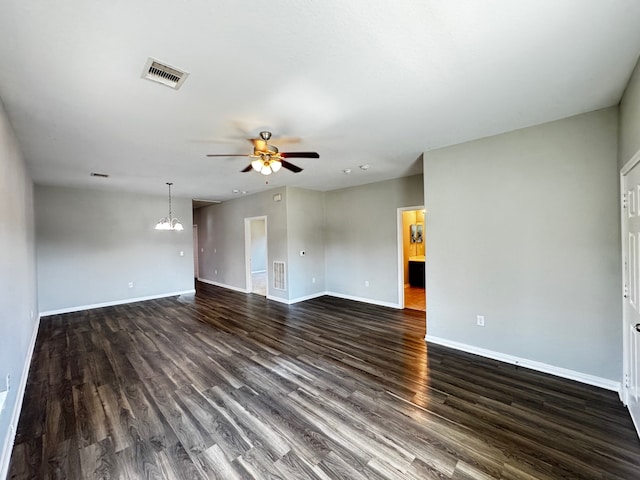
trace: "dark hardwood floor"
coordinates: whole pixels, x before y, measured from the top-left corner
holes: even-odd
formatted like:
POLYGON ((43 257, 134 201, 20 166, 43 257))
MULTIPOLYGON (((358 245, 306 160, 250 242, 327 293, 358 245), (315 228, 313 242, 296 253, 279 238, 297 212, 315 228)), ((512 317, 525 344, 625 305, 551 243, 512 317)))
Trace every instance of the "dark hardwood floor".
POLYGON ((424 343, 424 313, 391 309, 326 297, 287 307, 257 295, 245 295, 200 283, 196 296, 171 298, 42 318, 10 468, 10 478, 235 479, 631 479, 640 478, 640 444, 629 417, 615 393, 424 343))

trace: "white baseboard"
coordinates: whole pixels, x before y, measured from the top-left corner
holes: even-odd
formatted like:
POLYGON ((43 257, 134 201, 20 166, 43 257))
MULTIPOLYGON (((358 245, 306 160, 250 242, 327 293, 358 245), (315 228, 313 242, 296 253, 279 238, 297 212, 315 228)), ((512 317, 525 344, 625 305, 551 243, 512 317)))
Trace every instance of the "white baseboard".
POLYGON ((324 291, 322 292, 318 292, 304 296, 295 298, 290 300, 288 303, 293 304, 313 299, 328 295, 328 293, 324 291))
MULTIPOLYGON (((316 298, 326 295, 349 300, 398 309, 402 308, 399 303, 395 303, 375 300, 367 298, 354 296, 333 292, 323 291, 289 300, 284 298, 267 295, 267 299, 282 303, 289 305, 316 298)), ((250 293, 247 290, 213 281, 202 278, 198 278, 197 280, 205 283, 243 293, 250 293)))
POLYGON ((198 278, 197 280, 201 282, 220 287, 224 288, 243 293, 249 293, 246 288, 241 288, 221 283, 203 278, 198 278))
POLYGON ((74 312, 97 308, 133 303, 143 301, 169 297, 195 293, 195 289, 180 291, 140 297, 131 298, 88 305, 69 307, 61 309, 42 312, 40 312, 40 316, 45 316, 61 314, 74 312))
POLYGON ((428 342, 452 348, 458 350, 478 355, 511 364, 520 366, 541 372, 602 388, 620 393, 621 389, 621 383, 611 380, 567 369, 536 361, 523 358, 462 343, 430 335, 426 335, 424 339, 428 342))
POLYGON ((381 301, 371 299, 362 297, 360 297, 332 292, 326 292, 326 296, 327 295, 339 298, 361 302, 376 305, 398 309, 402 308, 400 304, 391 302, 381 301))
POLYGON ((21 378, 18 387, 16 399, 14 405, 9 427, 9 433, 2 448, 2 454, 0 457, 0 479, 4 479, 7 477, 11 455, 13 448, 16 434, 16 430, 20 416, 24 398, 28 376, 34 349, 40 324, 41 316, 38 316, 33 329, 32 335, 25 359, 21 378))
POLYGON ((268 295, 265 297, 269 300, 275 301, 281 303, 288 305, 292 303, 287 299, 279 297, 275 297, 270 295, 268 295))
POLYGON ((267 299, 272 300, 289 305, 309 300, 323 296, 328 294, 325 292, 319 292, 305 296, 295 298, 290 300, 272 296, 267 296, 267 299))

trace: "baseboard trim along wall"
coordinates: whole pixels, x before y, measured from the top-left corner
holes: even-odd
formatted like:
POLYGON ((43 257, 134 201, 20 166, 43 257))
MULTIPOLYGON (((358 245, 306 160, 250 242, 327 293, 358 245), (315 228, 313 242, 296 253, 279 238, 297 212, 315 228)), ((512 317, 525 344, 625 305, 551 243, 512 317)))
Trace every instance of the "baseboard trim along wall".
POLYGON ((265 297, 269 300, 275 301, 279 303, 284 303, 282 304, 290 305, 292 302, 289 300, 284 298, 271 296, 272 295, 268 295, 265 297))
POLYGON ((290 305, 304 301, 310 300, 316 298, 323 296, 328 295, 327 292, 318 292, 313 294, 289 300, 284 298, 267 295, 267 299, 290 305))
MULTIPOLYGON (((300 302, 327 295, 339 298, 392 308, 399 309, 402 307, 397 303, 379 301, 367 298, 348 295, 334 292, 324 291, 289 300, 284 298, 267 295, 267 299, 290 305, 300 302)), ((228 285, 202 278, 197 278, 198 281, 243 293, 251 293, 244 289, 228 285)))
POLYGON ((197 280, 202 282, 208 284, 228 289, 242 293, 251 293, 246 290, 246 288, 241 288, 221 283, 203 278, 197 278, 197 280))
POLYGON ((8 474, 9 464, 14 444, 18 422, 20 417, 22 407, 31 363, 40 323, 41 316, 38 316, 34 326, 23 369, 11 418, 9 429, 9 434, 2 449, 2 455, 0 458, 0 479, 5 479, 8 474))
POLYGON ((143 301, 169 297, 196 293, 194 288, 190 290, 180 291, 141 297, 131 298, 88 305, 76 306, 50 311, 40 312, 41 317, 60 314, 69 313, 91 309, 133 303, 143 301))
POLYGON ((367 298, 337 293, 335 292, 326 292, 326 296, 327 295, 339 298, 361 302, 381 306, 398 309, 402 307, 397 303, 382 301, 375 300, 367 298))
POLYGON ((621 383, 611 380, 543 363, 474 346, 430 335, 426 335, 424 339, 428 342, 444 346, 511 364, 520 366, 541 372, 546 373, 609 390, 614 391, 620 394, 621 390, 621 383))

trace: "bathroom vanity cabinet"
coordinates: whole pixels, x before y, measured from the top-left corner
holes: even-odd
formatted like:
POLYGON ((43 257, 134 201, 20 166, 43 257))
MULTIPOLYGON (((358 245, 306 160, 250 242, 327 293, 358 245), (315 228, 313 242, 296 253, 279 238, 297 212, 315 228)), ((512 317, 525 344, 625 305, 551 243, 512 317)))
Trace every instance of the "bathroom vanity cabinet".
POLYGON ((425 260, 413 260, 409 259, 409 282, 410 286, 416 287, 425 288, 425 260))

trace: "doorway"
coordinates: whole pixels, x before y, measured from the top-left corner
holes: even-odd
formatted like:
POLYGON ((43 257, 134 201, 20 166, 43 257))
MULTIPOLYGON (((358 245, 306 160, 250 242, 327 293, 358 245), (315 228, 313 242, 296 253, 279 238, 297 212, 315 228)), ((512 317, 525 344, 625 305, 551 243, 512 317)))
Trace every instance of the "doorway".
POLYGON ((425 213, 424 206, 413 206, 409 207, 398 208, 398 295, 400 307, 416 310, 426 311, 425 268, 426 264, 425 229, 425 213))
POLYGON ((640 151, 621 169, 621 188, 622 196, 621 215, 622 237, 622 257, 624 293, 623 298, 623 375, 624 383, 622 399, 628 408, 639 435, 640 435, 640 151))
POLYGON ((245 254, 246 276, 246 286, 247 292, 253 293, 264 296, 268 296, 268 283, 267 260, 268 256, 267 247, 267 216, 245 218, 245 254))

